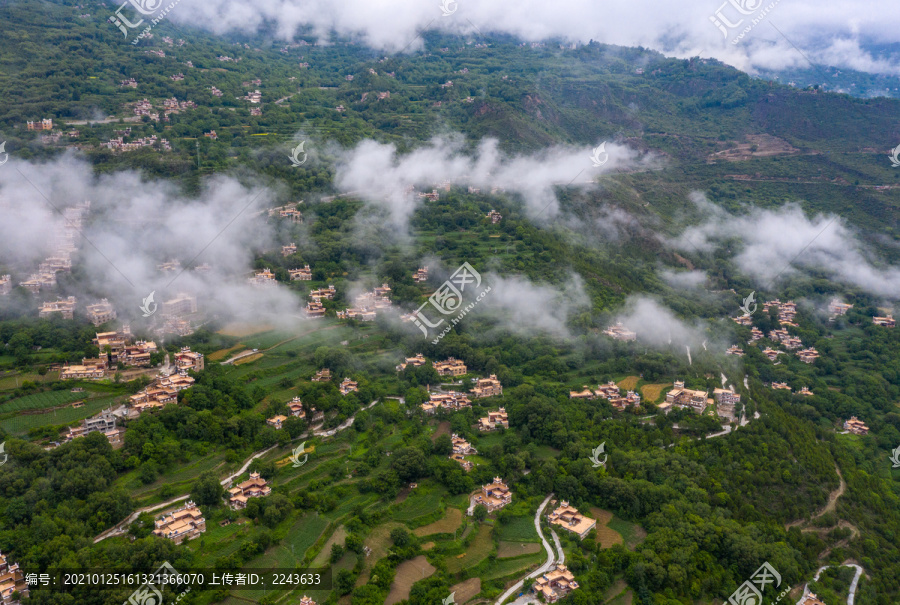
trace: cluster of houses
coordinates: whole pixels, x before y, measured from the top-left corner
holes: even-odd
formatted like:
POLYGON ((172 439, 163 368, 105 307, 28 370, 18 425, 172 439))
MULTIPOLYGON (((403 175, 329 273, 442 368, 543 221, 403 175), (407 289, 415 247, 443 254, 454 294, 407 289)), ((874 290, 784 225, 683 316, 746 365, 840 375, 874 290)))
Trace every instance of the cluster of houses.
POLYGON ((297 209, 298 205, 303 201, 288 204, 279 207, 268 209, 268 216, 271 217, 277 216, 283 219, 288 219, 296 223, 303 223, 303 217, 302 212, 297 209))
POLYGON ((41 290, 55 287, 57 283, 56 274, 60 272, 71 272, 71 254, 77 250, 75 243, 78 239, 84 216, 90 207, 91 202, 87 201, 63 210, 63 223, 56 226, 53 236, 54 251, 40 264, 36 273, 30 275, 28 279, 19 284, 33 294, 38 294, 41 290))
POLYGON ((776 299, 771 301, 766 301, 763 305, 763 309, 767 311, 772 307, 778 308, 778 320, 781 325, 788 325, 796 327, 798 325, 793 321, 797 313, 796 304, 794 301, 789 301, 782 303, 780 300, 776 299))
POLYGON ((307 317, 312 318, 324 317, 326 310, 321 302, 322 299, 333 300, 336 293, 336 289, 332 284, 326 288, 322 288, 311 291, 309 295, 311 299, 307 304, 306 313, 307 317))
POLYGON ((86 306, 86 311, 88 318, 96 328, 105 323, 114 320, 117 316, 115 309, 109 301, 104 297, 101 301, 95 304, 86 306))
POLYGON ((498 411, 495 412, 491 411, 488 412, 488 416, 480 418, 478 426, 479 430, 486 432, 497 430, 502 428, 507 430, 509 427, 508 415, 504 407, 500 407, 498 411))
POLYGON ((449 458, 458 462, 466 472, 470 471, 474 467, 474 463, 465 459, 465 456, 477 454, 477 450, 467 441, 455 433, 451 435, 452 445, 452 452, 449 458))
POLYGON ((451 357, 444 361, 436 361, 432 363, 439 376, 461 376, 467 374, 467 367, 464 362, 455 358, 451 357))
POLYGON ((607 328, 607 329, 602 332, 616 340, 625 341, 632 341, 636 340, 636 333, 624 327, 621 322, 617 322, 616 324, 607 328))
POLYGON ((9 562, 7 556, 0 552, 0 602, 4 605, 18 605, 21 599, 28 599, 29 595, 29 585, 26 580, 24 572, 20 568, 18 564, 9 562), (18 599, 13 598, 14 593, 18 593, 18 599))
POLYGON ((42 303, 39 312, 39 318, 48 318, 55 314, 60 314, 65 319, 73 319, 75 309, 77 302, 75 296, 70 296, 65 299, 59 299, 55 301, 49 301, 42 303))
POLYGON ((698 413, 702 413, 706 408, 709 403, 708 398, 708 391, 702 390, 686 389, 684 381, 674 381, 674 388, 667 393, 665 402, 658 407, 667 413, 674 407, 690 409, 698 413))
POLYGON ((310 266, 308 264, 301 268, 289 269, 290 281, 312 281, 312 274, 310 266))
POLYGON ((340 319, 357 319, 363 321, 374 321, 378 310, 388 308, 393 304, 390 298, 391 288, 385 283, 380 287, 375 287, 372 292, 366 292, 356 297, 354 307, 348 308, 343 311, 338 311, 336 316, 340 319))
POLYGON ((261 93, 258 89, 248 93, 241 99, 248 101, 253 104, 259 104, 261 101, 261 93))
POLYGON ((163 150, 168 151, 172 151, 171 143, 165 138, 159 138, 154 134, 149 136, 136 139, 129 142, 124 142, 124 137, 119 137, 111 139, 106 143, 106 147, 111 150, 121 152, 129 152, 148 147, 153 147, 158 143, 163 150))
POLYGON ((632 390, 628 390, 623 398, 621 394, 621 390, 614 382, 610 381, 605 385, 598 385, 597 390, 592 390, 588 387, 584 386, 582 391, 570 391, 570 398, 575 399, 592 400, 599 397, 608 400, 615 409, 621 411, 630 406, 639 406, 641 402, 641 398, 639 394, 632 390))
POLYGON ((176 544, 180 544, 186 540, 194 540, 206 531, 206 521, 202 513, 193 501, 189 500, 185 505, 173 511, 164 513, 155 520, 155 528, 152 533, 157 536, 171 540, 176 544))
POLYGON ((177 393, 187 389, 194 385, 194 379, 188 374, 189 370, 200 371, 204 366, 204 359, 202 354, 196 353, 185 347, 175 356, 176 373, 172 375, 161 372, 152 383, 134 395, 129 398, 130 408, 139 414, 146 410, 163 407, 168 404, 177 402, 177 393))
POLYGON ((458 392, 451 391, 449 392, 435 393, 431 391, 429 401, 424 403, 420 406, 426 414, 434 414, 437 409, 442 408, 447 410, 456 411, 471 407, 471 403, 466 394, 458 392))

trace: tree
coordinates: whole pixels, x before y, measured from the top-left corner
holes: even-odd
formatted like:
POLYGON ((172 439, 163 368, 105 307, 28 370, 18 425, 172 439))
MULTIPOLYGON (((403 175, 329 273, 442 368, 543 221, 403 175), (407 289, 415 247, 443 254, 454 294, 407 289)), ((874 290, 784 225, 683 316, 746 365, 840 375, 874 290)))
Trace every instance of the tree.
POLYGON ((479 504, 475 506, 473 512, 473 516, 475 520, 479 522, 484 521, 488 514, 488 510, 485 505, 479 504))
POLYGON ((426 461, 425 456, 419 448, 411 447, 406 447, 395 452, 392 461, 392 467, 395 471, 400 479, 404 481, 413 481, 424 475, 426 468, 426 461))
POLYGON ((433 445, 433 452, 438 455, 447 456, 452 453, 452 440, 450 434, 443 434, 438 436, 433 445))
POLYGON ((219 504, 224 494, 224 489, 216 476, 210 472, 206 472, 201 475, 192 487, 191 496, 194 502, 201 505, 215 506, 219 504))

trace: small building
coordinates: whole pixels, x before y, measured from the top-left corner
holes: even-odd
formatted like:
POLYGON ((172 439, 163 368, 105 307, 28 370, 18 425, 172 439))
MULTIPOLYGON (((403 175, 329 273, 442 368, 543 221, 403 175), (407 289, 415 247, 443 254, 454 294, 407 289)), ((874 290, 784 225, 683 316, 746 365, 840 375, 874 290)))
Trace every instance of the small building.
POLYGON ((17 563, 9 563, 7 556, 0 552, 0 602, 4 605, 17 605, 21 599, 28 599, 30 593, 29 585, 23 572, 17 563), (18 593, 19 598, 14 601, 12 595, 18 593))
POLYGON ((466 408, 471 407, 471 403, 467 396, 463 393, 451 391, 444 393, 430 393, 430 398, 428 402, 422 404, 421 407, 426 414, 433 414, 439 408, 455 411, 466 408))
POLYGON ((626 328, 619 322, 614 325, 607 328, 607 329, 602 332, 616 340, 625 341, 632 341, 636 340, 636 333, 626 328))
POLYGON ((563 565, 556 565, 554 569, 545 573, 536 579, 532 587, 532 591, 536 594, 541 596, 546 603, 554 603, 578 588, 579 584, 575 580, 573 574, 563 565))
POLYGON ((873 324, 881 326, 891 328, 895 327, 895 321, 891 314, 887 314, 886 316, 882 317, 877 316, 873 316, 873 324))
POLYGON ((511 503, 512 495, 508 487, 499 477, 495 477, 492 483, 482 486, 481 493, 476 493, 473 499, 476 505, 481 504, 485 506, 489 513, 498 510, 511 503))
POLYGON ((256 273, 253 277, 249 278, 250 285, 261 286, 272 286, 276 285, 275 275, 267 268, 262 271, 256 273))
POLYGON ((98 303, 86 306, 86 310, 88 318, 95 326, 99 326, 109 321, 116 319, 116 312, 112 305, 104 298, 98 303))
POLYGON ((777 358, 778 355, 784 354, 784 352, 779 350, 773 349, 768 347, 762 351, 763 355, 767 357, 769 360, 774 362, 777 358))
POLYGON ((326 288, 317 289, 311 291, 309 295, 312 300, 318 301, 324 298, 329 300, 333 300, 336 294, 336 290, 334 285, 330 285, 326 288))
POLYGON ((741 396, 733 391, 728 389, 716 388, 713 392, 713 397, 716 402, 718 415, 726 417, 732 420, 735 418, 735 406, 740 403, 741 396))
POLYGON ((305 420, 306 413, 302 402, 299 397, 294 397, 287 405, 291 416, 300 418, 305 420))
POLYGON ((167 301, 162 302, 160 308, 161 313, 166 316, 171 316, 197 313, 197 301, 196 297, 186 293, 178 293, 175 297, 167 301))
POLYGON ((412 277, 414 282, 419 283, 426 282, 428 278, 428 267, 418 268, 412 277))
POLYGON ((76 300, 75 296, 69 296, 66 300, 60 299, 56 301, 43 303, 38 314, 40 318, 46 318, 58 312, 65 319, 73 319, 76 300))
POLYGON ((745 314, 738 317, 733 318, 734 321, 740 325, 745 326, 752 326, 752 316, 749 314, 745 314))
POLYGON ((455 358, 451 357, 444 361, 436 361, 432 363, 439 376, 461 376, 467 374, 467 367, 464 362, 455 358))
POLYGON ((419 353, 415 356, 410 358, 405 358, 405 361, 401 363, 396 366, 397 372, 405 370, 409 366, 416 367, 420 367, 426 364, 426 360, 423 354, 419 353))
POLYGON ((486 218, 490 219, 492 224, 498 224, 502 219, 502 215, 498 212, 492 209, 486 216, 486 218))
POLYGON ((761 330, 757 327, 753 327, 751 330, 751 337, 750 342, 753 342, 759 340, 763 338, 763 334, 761 330))
POLYGON ((726 355, 735 355, 741 357, 745 354, 742 348, 738 347, 737 345, 733 345, 726 350, 726 355))
POLYGON ((332 377, 331 374, 330 369, 324 368, 316 373, 315 376, 310 381, 317 382, 326 382, 330 381, 332 377))
POLYGON ((321 318, 325 316, 326 310, 322 303, 317 300, 312 300, 307 303, 306 310, 306 314, 307 318, 321 318))
POLYGON ((581 391, 570 391, 569 395, 570 399, 574 399, 591 400, 596 398, 595 392, 585 385, 581 391))
POLYGON ((206 521, 198 507, 192 501, 188 501, 183 507, 171 512, 165 513, 155 520, 155 527, 153 534, 173 541, 177 544, 181 544, 185 539, 192 540, 200 536, 200 534, 206 531, 206 521))
POLYGON ((675 381, 673 389, 668 392, 666 396, 666 402, 673 405, 691 409, 698 413, 702 413, 706 408, 708 395, 707 391, 694 390, 685 388, 683 381, 675 381))
POLYGON ((549 523, 557 525, 577 535, 580 539, 584 539, 588 532, 596 526, 596 521, 579 513, 577 509, 569 505, 568 501, 562 501, 560 506, 548 515, 549 523))
POLYGON ((802 362, 807 363, 814 363, 819 357, 818 351, 814 348, 810 347, 810 348, 802 350, 797 353, 798 357, 802 362))
POLYGON ((834 299, 829 303, 828 310, 830 315, 830 319, 833 321, 836 317, 845 315, 849 309, 853 308, 853 305, 840 302, 838 299, 834 299))
POLYGON ((85 364, 83 359, 83 365, 66 365, 60 370, 59 380, 83 380, 90 379, 94 380, 104 378, 107 368, 105 363, 85 364))
POLYGON ((483 417, 479 419, 479 429, 482 431, 493 431, 501 428, 505 429, 509 429, 508 415, 504 407, 502 407, 496 412, 489 411, 487 417, 483 417))
POLYGON ((237 511, 246 508, 248 499, 256 497, 265 497, 271 494, 271 488, 258 472, 250 473, 249 479, 228 490, 230 506, 237 511))
POLYGON ((341 394, 345 396, 352 392, 358 392, 358 383, 354 381, 353 382, 350 378, 346 378, 340 383, 339 387, 341 394))
POLYGON ((819 599, 815 593, 810 592, 804 596, 798 604, 799 605, 825 605, 825 603, 819 599))
POLYGON ((300 600, 298 605, 316 605, 318 604, 309 597, 305 595, 303 595, 300 600))
POLYGON ((11 292, 12 286, 11 276, 8 274, 4 275, 0 275, 0 295, 7 295, 11 292))
POLYGON ((293 269, 289 270, 289 273, 291 281, 309 281, 313 278, 310 267, 308 264, 301 268, 293 269))
POLYGON ((287 419, 287 417, 283 415, 277 415, 273 417, 266 420, 267 424, 272 427, 276 430, 280 430, 283 428, 283 424, 287 419))
POLYGON ((856 435, 867 435, 869 428, 866 424, 859 420, 856 416, 852 416, 850 419, 845 421, 843 426, 844 430, 856 435))
POLYGON ((472 396, 475 398, 479 398, 502 395, 502 386, 494 373, 487 378, 478 379, 475 386, 472 390, 472 396))
POLYGON ((801 390, 797 393, 800 395, 807 396, 811 396, 815 394, 812 391, 811 392, 807 386, 805 386, 801 388, 801 390))
POLYGON ((204 356, 200 353, 191 351, 190 347, 182 347, 179 353, 175 354, 175 362, 176 368, 180 371, 185 371, 192 370, 198 372, 204 370, 204 356))
POLYGON ((786 383, 782 382, 772 382, 771 387, 776 390, 783 390, 792 391, 791 387, 786 383))
POLYGON ((282 247, 282 255, 286 257, 296 253, 297 251, 297 247, 295 243, 291 243, 282 247))

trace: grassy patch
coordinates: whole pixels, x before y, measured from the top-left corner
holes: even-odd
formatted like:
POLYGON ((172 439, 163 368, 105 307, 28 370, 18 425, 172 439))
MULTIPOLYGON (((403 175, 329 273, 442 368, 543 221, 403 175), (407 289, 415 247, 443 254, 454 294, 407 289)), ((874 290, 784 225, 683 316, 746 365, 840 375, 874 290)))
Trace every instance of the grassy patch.
POLYGON ((421 486, 413 491, 397 508, 392 515, 393 520, 408 522, 420 517, 433 513, 441 508, 441 501, 444 491, 434 488, 428 488, 421 486))
POLYGON ((228 348, 219 350, 207 355, 207 361, 218 361, 223 360, 227 358, 232 354, 244 348, 243 344, 239 344, 228 348))
POLYGON ((616 544, 624 544, 623 536, 618 532, 607 525, 613 520, 613 514, 609 511, 604 510, 593 506, 590 510, 591 516, 596 519, 597 523, 596 528, 596 541, 601 544, 603 548, 609 548, 616 544))
POLYGON ((265 324, 257 324, 241 322, 235 322, 227 325, 221 329, 218 333, 226 336, 230 336, 239 338, 256 334, 258 334, 272 330, 272 326, 265 324))
POLYGON ((454 603, 464 604, 476 596, 481 592, 481 578, 471 578, 450 587, 450 591, 454 594, 454 603))
POLYGON ((519 557, 519 556, 538 553, 543 550, 541 543, 529 542, 521 542, 499 541, 497 557, 499 559, 519 557))
POLYGON ((447 558, 446 563, 448 572, 455 573, 467 568, 473 567, 488 557, 493 548, 493 543, 491 537, 491 526, 484 524, 479 526, 475 537, 470 546, 466 549, 465 556, 447 558))
POLYGON ((626 547, 631 550, 635 549, 646 537, 646 532, 640 526, 621 519, 614 516, 607 524, 609 528, 615 530, 623 537, 626 547))
POLYGON ((69 390, 60 390, 32 394, 17 398, 0 405, 0 414, 30 410, 56 407, 77 401, 86 399, 92 395, 88 392, 73 393, 69 390))
POLYGON ((449 533, 454 532, 461 526, 463 519, 463 514, 459 509, 453 508, 448 508, 444 517, 436 522, 414 529, 413 532, 416 536, 420 537, 434 534, 449 533))
POLYGON ((510 576, 519 576, 531 568, 535 568, 545 561, 545 554, 541 553, 517 558, 498 561, 482 576, 484 580, 491 580, 503 578, 510 576))
POLYGON ((256 361, 260 359, 264 356, 262 353, 255 353, 257 354, 250 355, 237 360, 232 363, 235 365, 242 365, 250 363, 256 361))
POLYGON ((504 541, 515 542, 535 542, 539 543, 540 539, 535 529, 533 517, 529 516, 519 516, 511 518, 508 523, 498 525, 498 531, 500 539, 504 541))
POLYGON ((345 526, 341 525, 337 529, 329 538, 325 543, 317 556, 313 560, 310 566, 313 567, 323 567, 327 565, 331 552, 332 545, 337 544, 343 546, 345 542, 348 533, 345 526))
POLYGON ((78 408, 67 407, 40 414, 19 415, 0 421, 0 428, 13 435, 20 435, 34 428, 51 425, 68 424, 94 415, 103 409, 112 405, 117 397, 104 397, 95 400, 89 401, 82 407, 78 408))

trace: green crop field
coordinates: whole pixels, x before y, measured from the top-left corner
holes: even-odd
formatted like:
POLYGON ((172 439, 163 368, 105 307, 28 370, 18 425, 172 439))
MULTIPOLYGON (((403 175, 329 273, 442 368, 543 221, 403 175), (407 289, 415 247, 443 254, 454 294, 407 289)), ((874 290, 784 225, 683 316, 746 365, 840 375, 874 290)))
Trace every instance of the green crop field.
POLYGON ((26 433, 31 429, 51 425, 66 424, 87 418, 96 414, 103 409, 110 406, 116 401, 117 397, 105 397, 89 401, 78 409, 69 407, 42 414, 23 415, 5 419, 0 422, 0 427, 11 434, 18 435, 26 433))
POLYGON ((30 410, 48 408, 54 407, 77 401, 86 399, 93 394, 86 392, 73 393, 69 390, 59 390, 57 391, 49 391, 25 396, 0 404, 0 414, 30 410))

